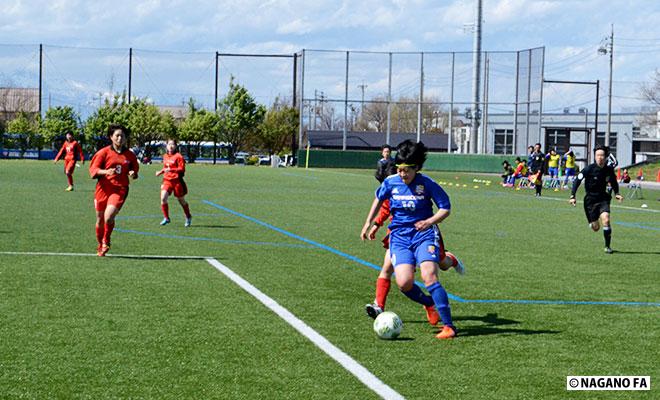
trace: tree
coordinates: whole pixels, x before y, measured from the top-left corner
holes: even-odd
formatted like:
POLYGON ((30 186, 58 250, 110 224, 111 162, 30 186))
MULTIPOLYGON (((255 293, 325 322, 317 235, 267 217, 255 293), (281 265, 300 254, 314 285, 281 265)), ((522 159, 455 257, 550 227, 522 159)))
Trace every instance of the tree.
POLYGON ((130 115, 130 110, 125 93, 121 95, 115 95, 111 101, 106 99, 103 105, 96 110, 87 120, 85 123, 84 131, 85 137, 88 143, 93 144, 96 149, 107 144, 106 133, 107 129, 110 124, 121 124, 128 127, 130 115))
POLYGON ((650 83, 642 86, 641 93, 644 99, 657 106, 660 106, 660 70, 655 70, 655 76, 652 78, 650 83))
POLYGON ((155 105, 147 103, 145 99, 134 99, 128 107, 129 114, 127 126, 130 130, 131 134, 131 144, 140 148, 145 148, 145 156, 150 157, 151 147, 146 145, 150 142, 164 140, 166 137, 166 133, 172 133, 163 131, 166 129, 170 132, 170 127, 163 124, 163 116, 155 105))
POLYGON ((230 79, 230 88, 228 94, 219 103, 218 114, 222 125, 219 130, 223 142, 231 143, 232 147, 229 156, 231 162, 233 162, 234 154, 243 149, 250 135, 255 134, 266 113, 266 109, 263 105, 259 105, 244 87, 235 83, 233 77, 230 79))
POLYGON ((33 116, 27 112, 21 111, 7 125, 7 133, 15 135, 12 137, 13 143, 9 142, 7 147, 18 147, 20 150, 20 156, 22 157, 27 149, 34 146, 39 147, 39 138, 38 134, 39 126, 39 118, 33 116))
POLYGON ((199 152, 199 143, 206 140, 210 141, 217 137, 217 133, 220 127, 219 117, 215 113, 202 109, 197 109, 192 99, 188 102, 189 108, 189 112, 186 118, 182 122, 178 130, 179 140, 187 142, 186 148, 189 162, 193 163, 199 152))
POLYGON ((277 98, 272 108, 267 112, 263 121, 258 128, 257 139, 261 147, 268 151, 269 155, 281 152, 284 149, 291 138, 298 130, 299 118, 299 114, 297 109, 281 103, 277 98))
POLYGON ((49 108, 46 112, 40 128, 40 132, 43 136, 45 143, 51 143, 58 137, 66 135, 66 133, 70 133, 75 136, 78 134, 80 118, 71 106, 58 106, 49 108))

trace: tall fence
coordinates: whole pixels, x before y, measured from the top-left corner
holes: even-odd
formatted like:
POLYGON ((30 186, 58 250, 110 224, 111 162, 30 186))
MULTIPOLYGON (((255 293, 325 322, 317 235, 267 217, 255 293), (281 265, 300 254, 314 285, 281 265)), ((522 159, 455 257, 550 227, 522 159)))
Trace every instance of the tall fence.
MULTIPOLYGON (((294 96, 294 54, 232 54, 216 52, 173 52, 136 49, 109 49, 70 47, 47 45, 0 45, 0 88, 38 88, 38 101, 31 102, 40 106, 38 110, 26 109, 32 112, 41 112, 50 107, 70 105, 84 118, 93 113, 105 100, 124 93, 131 98, 144 98, 156 105, 173 107, 184 106, 191 99, 200 107, 213 110, 217 101, 227 95, 230 80, 245 86, 258 102, 268 106, 278 98, 282 101, 290 102, 294 96)), ((4 111, 3 102, 0 98, 0 111, 4 111)))
POLYGON ((341 149, 346 150, 349 136, 366 132, 385 132, 385 141, 389 143, 393 133, 415 133, 418 140, 424 140, 425 135, 449 133, 447 151, 465 152, 469 144, 467 128, 476 123, 479 127, 478 148, 480 153, 492 153, 497 142, 488 128, 488 113, 509 113, 514 129, 511 135, 504 134, 505 146, 510 154, 524 153, 525 145, 541 140, 540 122, 542 106, 542 90, 544 51, 543 47, 518 51, 482 52, 481 100, 477 108, 473 107, 472 90, 473 52, 384 52, 305 50, 301 51, 300 72, 300 113, 299 142, 305 145, 311 132, 321 131, 341 139, 341 149))
MULTIPOLYGON (((472 103, 473 52, 376 52, 321 50, 306 49, 293 54, 234 54, 218 52, 171 52, 136 49, 108 49, 39 45, 0 45, 0 88, 38 88, 38 110, 27 110, 42 113, 47 107, 72 106, 84 119, 95 111, 105 100, 122 93, 135 97, 145 98, 156 105, 182 107, 191 99, 199 106, 211 110, 227 92, 231 79, 247 88, 260 104, 271 105, 277 98, 300 108, 300 124, 297 138, 292 138, 292 145, 308 143, 308 133, 323 131, 338 138, 342 149, 347 149, 347 140, 353 133, 382 132, 388 143, 395 132, 413 134, 422 141, 428 135, 453 133, 447 136, 447 149, 462 152, 469 147, 469 127, 475 123, 479 128, 478 147, 479 153, 492 153, 497 148, 511 154, 522 154, 527 144, 542 141, 540 129, 544 56, 544 47, 518 51, 482 52, 481 100, 475 109, 472 103), (497 136, 489 127, 490 113, 510 114, 514 132, 497 136)), ((7 112, 9 103, 0 98, 0 112, 7 112)))

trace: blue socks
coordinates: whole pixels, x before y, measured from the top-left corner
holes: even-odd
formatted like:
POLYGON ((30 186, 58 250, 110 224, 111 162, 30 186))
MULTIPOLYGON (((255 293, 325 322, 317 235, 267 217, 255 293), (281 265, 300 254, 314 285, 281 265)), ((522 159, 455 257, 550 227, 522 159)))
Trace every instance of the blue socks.
POLYGON ((423 293, 419 287, 415 284, 413 284, 412 289, 407 292, 402 292, 404 295, 413 301, 426 306, 432 306, 434 303, 434 299, 430 296, 423 293))
POLYGON ((448 298, 447 293, 443 287, 438 281, 426 287, 431 296, 443 323, 445 325, 453 326, 450 307, 448 298))

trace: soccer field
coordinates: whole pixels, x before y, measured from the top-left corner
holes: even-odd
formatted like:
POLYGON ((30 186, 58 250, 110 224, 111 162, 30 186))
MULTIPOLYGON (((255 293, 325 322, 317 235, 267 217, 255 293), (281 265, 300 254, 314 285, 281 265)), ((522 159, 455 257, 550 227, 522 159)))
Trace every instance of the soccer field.
POLYGON ((93 194, 95 181, 88 178, 87 165, 75 171, 76 190, 68 193, 61 165, 34 161, 0 161, 0 398, 315 399, 366 399, 398 395, 411 399, 659 398, 660 363, 660 192, 644 189, 645 199, 612 203, 613 255, 603 253, 603 236, 588 229, 581 202, 574 208, 567 204, 568 193, 547 191, 537 200, 530 190, 515 191, 499 187, 497 177, 429 172, 429 176, 443 184, 452 201, 452 215, 440 225, 446 246, 464 261, 468 273, 441 272, 440 279, 448 292, 459 337, 448 341, 435 340, 437 329, 427 324, 423 310, 392 287, 386 307, 403 318, 404 330, 398 341, 378 340, 363 306, 373 300, 375 282, 384 252, 379 241, 362 243, 358 237, 377 185, 371 171, 196 165, 188 165, 186 176, 194 225, 185 229, 183 212, 174 198, 170 202, 172 224, 160 227, 159 178, 154 176, 160 165, 142 166, 140 179, 132 183, 128 199, 117 220, 110 258, 95 257, 93 194), (651 392, 567 392, 567 375, 651 375, 651 392), (217 268, 221 264, 251 285, 251 294, 217 268), (298 321, 316 342, 290 326, 289 321, 298 321), (473 179, 492 179, 494 184, 473 183, 473 179), (279 307, 291 314, 275 314, 279 307))

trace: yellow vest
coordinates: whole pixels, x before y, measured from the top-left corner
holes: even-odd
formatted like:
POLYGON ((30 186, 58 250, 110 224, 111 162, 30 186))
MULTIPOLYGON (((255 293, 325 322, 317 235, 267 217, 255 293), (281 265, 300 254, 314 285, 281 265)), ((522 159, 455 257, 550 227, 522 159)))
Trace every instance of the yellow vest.
POLYGON ((575 168, 575 156, 573 156, 567 155, 566 158, 566 165, 565 163, 566 168, 575 168))

